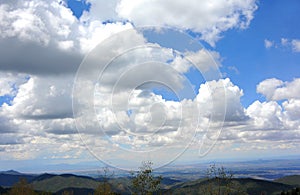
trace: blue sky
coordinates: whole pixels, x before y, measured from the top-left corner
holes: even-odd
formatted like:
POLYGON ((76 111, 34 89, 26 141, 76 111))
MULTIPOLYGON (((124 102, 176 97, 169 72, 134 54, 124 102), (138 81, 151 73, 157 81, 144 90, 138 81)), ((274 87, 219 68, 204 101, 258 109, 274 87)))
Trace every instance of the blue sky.
POLYGON ((74 15, 78 18, 80 18, 83 13, 83 11, 89 11, 91 4, 86 2, 87 1, 80 1, 68 0, 67 2, 67 6, 71 9, 74 15))
POLYGON ((228 71, 232 80, 244 89, 245 95, 243 102, 245 106, 249 105, 254 100, 252 99, 262 98, 260 95, 256 94, 256 85, 261 81, 267 78, 273 78, 273 77, 287 81, 291 81, 295 78, 299 78, 300 74, 298 63, 300 59, 299 53, 293 51, 288 47, 277 46, 279 47, 266 49, 263 43, 266 38, 274 41, 278 44, 282 38, 297 39, 300 33, 298 17, 300 9, 298 1, 292 0, 287 3, 282 1, 260 1, 258 10, 255 12, 255 16, 250 26, 247 30, 231 30, 223 34, 224 38, 218 42, 216 48, 225 59, 223 63, 224 66, 235 66, 240 74, 237 74, 233 71, 228 71))
POLYGON ((35 0, 27 0, 17 5, 5 0, 0 5, 0 134, 0 166, 6 169, 16 169, 34 171, 28 168, 29 163, 49 165, 56 168, 61 164, 74 164, 91 164, 100 161, 119 168, 135 167, 142 160, 152 160, 157 167, 173 162, 199 162, 211 159, 236 159, 236 160, 299 155, 300 127, 300 28, 299 24, 300 12, 300 2, 296 0, 257 1, 253 0, 242 2, 237 0, 229 1, 222 0, 218 2, 192 0, 184 2, 176 0, 171 5, 166 1, 155 1, 143 0, 139 2, 127 0, 100 1, 92 0, 81 1, 75 0, 49 2, 44 0, 39 3, 35 0), (206 155, 199 155, 200 148, 206 155))

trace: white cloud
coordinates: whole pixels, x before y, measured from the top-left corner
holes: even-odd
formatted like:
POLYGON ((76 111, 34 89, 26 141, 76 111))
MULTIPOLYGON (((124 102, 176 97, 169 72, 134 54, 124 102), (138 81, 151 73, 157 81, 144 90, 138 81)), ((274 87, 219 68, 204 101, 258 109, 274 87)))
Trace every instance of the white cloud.
POLYGON ((253 13, 257 8, 256 1, 252 0, 243 1, 237 0, 231 1, 221 0, 217 2, 205 1, 200 2, 196 0, 185 2, 179 0, 175 1, 166 0, 162 1, 154 0, 156 1, 145 0, 139 1, 121 0, 116 9, 119 16, 125 19, 128 19, 138 26, 146 26, 150 25, 155 26, 165 26, 163 25, 174 27, 181 29, 190 29, 194 31, 199 32, 203 35, 201 38, 213 45, 220 38, 220 34, 225 31, 232 28, 246 28, 253 18, 253 13))
MULTIPOLYGON (((128 94, 124 93, 115 94, 115 101, 129 105, 117 106, 114 110, 108 109, 100 109, 108 106, 110 97, 102 93, 102 97, 96 97, 100 104, 96 104, 97 116, 104 128, 106 135, 109 136, 114 145, 101 137, 104 133, 99 129, 95 129, 92 135, 88 132, 81 132, 86 143, 94 148, 94 152, 104 154, 103 158, 109 159, 111 154, 121 157, 122 153, 115 153, 119 147, 131 148, 135 151, 142 151, 163 146, 176 147, 191 141, 195 131, 201 137, 207 133, 211 136, 216 136, 218 128, 222 126, 221 119, 225 120, 223 131, 220 138, 222 142, 233 142, 242 140, 245 142, 278 141, 284 144, 283 140, 294 140, 299 139, 299 134, 300 123, 298 119, 299 100, 291 98, 280 106, 276 101, 262 102, 256 101, 246 109, 241 104, 240 99, 244 92, 227 78, 217 81, 210 81, 201 85, 197 97, 193 100, 184 100, 180 102, 163 100, 161 96, 153 93, 147 93, 140 89, 135 90, 128 94), (197 105, 200 110, 199 117, 199 127, 195 128, 197 124, 197 105), (126 114, 127 109, 131 109, 131 115, 126 114), (227 113, 224 118, 218 114, 227 113), (226 111, 224 105, 226 103, 226 111), (151 135, 150 137, 143 135, 151 135)), ((84 148, 74 133, 74 120, 65 114, 72 110, 70 106, 70 90, 71 78, 46 78, 32 77, 25 83, 20 85, 20 89, 11 106, 6 105, 1 108, 1 120, 6 122, 6 127, 12 128, 12 131, 2 131, 2 135, 7 139, 0 141, 6 152, 11 151, 13 158, 28 159, 43 155, 40 150, 41 147, 55 158, 62 158, 62 151, 66 155, 78 151, 82 154, 84 148), (63 150, 54 150, 49 147, 61 148, 57 145, 67 143, 71 145, 63 150), (30 146, 30 151, 23 151, 30 146)), ((264 85, 269 87, 274 91, 274 85, 264 85)), ((2 130, 5 123, 0 124, 2 130)), ((126 92, 126 88, 121 91, 126 92)))
POLYGON ((197 96, 197 101, 200 105, 200 109, 208 113, 207 117, 211 117, 210 115, 216 114, 215 118, 212 119, 231 121, 241 121, 246 119, 247 117, 245 116, 244 109, 240 103, 240 99, 243 95, 243 91, 237 86, 232 83, 227 77, 226 79, 222 79, 218 81, 211 81, 201 85, 199 90, 199 94, 197 96))
MULTIPOLYGON (((72 153, 76 151, 78 152, 85 150, 76 132, 73 118, 71 104, 71 89, 73 78, 70 76, 64 76, 62 77, 45 77, 33 76, 19 84, 14 97, 10 105, 4 103, 0 109, 0 132, 2 139, 0 141, 3 150, 1 159, 24 159, 49 158, 49 155, 53 155, 60 152, 62 144, 68 144, 68 150, 62 152, 67 152, 72 153), (2 156, 4 152, 5 157, 2 156)), ((72 157, 77 158, 74 154, 72 157)))
POLYGON ((97 20, 93 20, 88 22, 88 25, 85 25, 79 26, 79 33, 78 40, 80 45, 81 51, 85 53, 88 52, 96 46, 101 42, 112 35, 116 33, 130 29, 132 29, 132 25, 130 23, 126 23, 120 22, 104 24, 101 21, 97 20))
MULTIPOLYGON (((148 94, 140 90, 136 90, 130 94, 123 93, 113 95, 118 97, 117 102, 124 102, 125 105, 117 107, 113 105, 113 109, 103 109, 109 105, 105 103, 109 98, 105 96, 97 97, 98 101, 102 103, 96 106, 96 110, 98 117, 106 133, 113 132, 113 138, 119 140, 125 140, 127 145, 134 147, 136 143, 150 144, 150 147, 163 144, 177 144, 188 138, 191 139, 196 130, 203 134, 209 127, 207 122, 211 120, 211 125, 215 123, 215 128, 223 120, 227 122, 239 121, 248 119, 240 102, 240 98, 243 94, 239 88, 231 83, 229 79, 213 81, 201 85, 197 97, 193 100, 183 100, 180 102, 163 100, 160 95, 156 95, 152 93, 148 94), (125 133, 124 130, 141 136, 158 131, 151 136, 151 144, 147 140, 142 140, 135 138, 131 140, 132 135, 125 133), (196 128, 198 117, 200 121, 199 129, 196 128), (129 117, 126 113, 127 108, 131 110, 129 117), (162 136, 169 139, 161 139, 162 136), (122 97, 126 101, 120 100, 122 97), (168 141, 163 143, 163 140, 168 141), (119 126, 116 127, 117 122, 119 126), (156 143, 157 140, 160 144, 156 143), (199 117, 197 114, 199 111, 199 117)), ((112 102, 116 101, 114 96, 112 102)))
POLYGON ((111 1, 103 0, 88 0, 85 2, 91 3, 90 11, 89 12, 85 11, 82 16, 81 20, 85 20, 88 18, 92 18, 93 20, 108 21, 114 21, 119 19, 119 18, 115 10, 117 5, 120 0, 109 0, 111 1))
POLYGON ((257 150, 257 149, 269 151, 275 149, 285 150, 286 149, 297 148, 299 144, 289 144, 292 143, 298 143, 300 138, 300 122, 299 118, 300 114, 299 112, 300 98, 297 91, 299 78, 291 82, 286 82, 276 79, 268 79, 261 82, 257 87, 257 91, 264 94, 267 98, 266 102, 255 101, 247 108, 243 109, 246 117, 245 120, 240 120, 232 122, 227 122, 225 121, 220 139, 220 144, 242 143, 243 147, 238 147, 238 149, 257 150), (253 143, 261 145, 261 148, 251 148, 253 143), (281 103, 276 100, 284 101, 281 103))
POLYGON ((300 52, 300 41, 299 39, 295 39, 281 38, 280 43, 276 43, 273 41, 272 41, 265 39, 264 44, 265 42, 265 47, 267 48, 274 47, 282 49, 287 48, 290 50, 292 50, 294 52, 300 52))
POLYGON ((246 142, 268 143, 271 145, 266 149, 276 148, 276 143, 280 143, 283 148, 290 148, 297 147, 294 145, 287 145, 291 142, 295 141, 295 142, 299 141, 300 134, 299 107, 299 103, 300 96, 296 89, 299 87, 299 79, 295 79, 291 82, 285 82, 274 78, 262 81, 257 87, 257 91, 261 93, 267 97, 267 101, 264 102, 256 101, 249 106, 246 110, 246 114, 250 117, 247 125, 239 127, 238 136, 246 142), (279 100, 285 100, 281 103, 275 101, 279 100))
POLYGON ((292 46, 292 50, 295 52, 300 52, 300 40, 295 39, 291 41, 292 46))
POLYGON ((269 40, 266 39, 264 40, 265 48, 271 48, 274 44, 275 43, 269 40))
POLYGON ((33 41, 47 45, 49 44, 51 36, 57 36, 58 39, 64 39, 68 38, 71 34, 71 29, 73 29, 76 22, 76 20, 73 16, 71 10, 68 9, 60 4, 59 1, 54 1, 51 3, 46 3, 43 1, 39 1, 34 0, 30 1, 22 1, 22 3, 10 4, 4 4, 2 3, 0 7, 2 15, 1 16, 2 19, 0 24, 1 28, 1 38, 10 37, 17 37, 22 40, 27 41, 33 41))
POLYGON ((201 49, 196 52, 187 52, 185 53, 185 57, 189 60, 191 60, 193 64, 195 64, 200 71, 202 72, 206 72, 210 70, 211 69, 218 69, 221 65, 221 58, 219 53, 214 51, 209 51, 205 49, 201 49))
POLYGON ((1 62, 0 70, 22 72, 32 74, 55 74, 74 73, 81 61, 85 53, 114 33, 131 28, 131 24, 119 22, 106 24, 103 24, 102 21, 90 18, 85 22, 77 20, 70 9, 66 7, 62 1, 52 1, 50 4, 48 1, 26 0, 14 4, 9 1, 0 2, 0 45, 0 64, 1 62))
POLYGON ((72 77, 54 77, 50 78, 48 77, 44 78, 38 77, 31 77, 27 82, 19 86, 18 92, 12 102, 12 106, 4 104, 2 107, 3 111, 7 115, 13 116, 26 119, 33 119, 37 120, 42 119, 68 118, 72 117, 71 98, 72 77))
POLYGON ((285 111, 286 116, 287 116, 290 121, 297 121, 299 124, 299 121, 298 121, 300 117, 300 98, 298 99, 291 99, 287 101, 283 102, 283 104, 282 104, 285 111))
POLYGON ((247 115, 253 120, 254 124, 254 128, 264 130, 268 129, 277 130, 282 128, 282 111, 281 106, 277 104, 279 103, 273 101, 269 102, 264 102, 262 103, 258 101, 255 101, 254 103, 250 105, 247 109, 247 115))
POLYGON ((280 80, 273 78, 271 79, 267 79, 258 84, 257 88, 257 92, 263 94, 269 100, 281 100, 295 98, 300 98, 300 91, 298 90, 300 86, 300 79, 298 78, 297 78, 290 82, 284 82, 280 80))
POLYGON ((26 77, 24 74, 6 73, 0 72, 0 79, 1 77, 0 84, 0 97, 5 95, 12 96, 16 95, 17 91, 19 87, 22 83, 26 82, 26 77))
MULTIPOLYGON (((94 7, 78 21, 66 7, 58 1, 50 2, 46 1, 5 1, 0 4, 0 67, 1 71, 0 96, 7 95, 14 97, 10 105, 6 104, 0 107, 0 158, 33 159, 37 157, 54 158, 81 157, 84 147, 76 133, 72 110, 72 94, 73 76, 85 53, 102 41, 103 45, 99 48, 104 55, 99 59, 96 52, 90 54, 92 66, 83 70, 83 79, 78 88, 80 103, 91 105, 92 109, 82 113, 89 124, 89 131, 83 133, 86 143, 95 147, 95 151, 109 158, 126 157, 126 153, 114 153, 120 147, 140 151, 166 146, 167 155, 177 154, 177 148, 181 149, 197 134, 198 138, 215 138, 224 121, 224 131, 220 138, 223 142, 269 140, 284 142, 281 147, 287 147, 285 141, 299 139, 299 120, 300 79, 288 82, 275 79, 264 80, 257 87, 257 91, 266 96, 267 102, 256 101, 247 108, 243 107, 240 100, 244 91, 228 79, 210 80, 202 84, 193 98, 184 98, 179 101, 165 100, 162 96, 146 89, 159 86, 155 84, 136 85, 145 80, 160 81, 172 89, 179 90, 188 86, 184 76, 193 67, 186 59, 195 63, 202 72, 220 67, 222 60, 219 53, 202 49, 198 51, 185 51, 185 58, 174 54, 173 49, 152 45, 145 49, 135 48, 146 43, 146 39, 140 34, 136 32, 118 35, 103 42, 108 36, 133 27, 130 23, 119 22, 103 24, 102 20, 123 18, 132 20, 136 25, 166 25, 200 32, 205 40, 212 44, 220 38, 220 33, 234 27, 243 28, 248 26, 256 8, 255 1, 221 1, 217 3, 193 1, 189 4, 178 1, 174 2, 142 1, 130 2, 126 0, 109 2, 106 7, 100 7, 104 2, 89 0, 94 7), (114 62, 99 79, 100 73, 93 70, 101 64, 106 65, 114 57, 114 62), (166 62, 165 66, 159 63, 149 63, 143 66, 136 66, 148 60, 166 62), (107 7, 114 7, 118 4, 117 11, 107 9, 107 7), (104 128, 104 133, 99 127, 99 121, 104 128), (114 105, 110 107, 110 100, 114 100, 114 105), (285 100, 281 105, 275 101, 285 100), (109 139, 102 137, 105 132, 109 139), (97 13, 98 7, 104 11, 97 13), (111 96, 113 88, 115 93, 111 96), (95 111, 97 117, 93 118, 95 111)), ((139 160, 141 156, 132 156, 139 160)))

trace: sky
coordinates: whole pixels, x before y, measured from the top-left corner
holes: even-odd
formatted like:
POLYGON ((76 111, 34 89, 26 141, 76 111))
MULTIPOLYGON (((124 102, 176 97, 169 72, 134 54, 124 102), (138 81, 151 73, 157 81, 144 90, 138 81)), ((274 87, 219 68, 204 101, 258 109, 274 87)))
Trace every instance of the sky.
POLYGON ((233 0, 198 1, 164 0, 113 0, 109 1, 99 0, 23 0, 2 0, 0 5, 0 169, 15 169, 23 171, 45 171, 73 168, 77 165, 108 165, 123 169, 133 169, 146 160, 153 161, 155 167, 176 163, 202 162, 208 160, 236 160, 289 157, 299 157, 300 135, 300 26, 300 2, 296 0, 283 1, 233 0))

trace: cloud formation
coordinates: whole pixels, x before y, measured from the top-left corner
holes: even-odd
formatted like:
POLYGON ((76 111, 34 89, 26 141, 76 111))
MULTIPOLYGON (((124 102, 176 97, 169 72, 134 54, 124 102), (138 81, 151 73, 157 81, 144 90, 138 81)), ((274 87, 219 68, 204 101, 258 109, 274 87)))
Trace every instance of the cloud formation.
POLYGON ((153 1, 147 0, 138 1, 122 0, 118 3, 116 10, 119 16, 125 19, 128 19, 138 26, 146 26, 150 25, 155 26, 165 26, 165 25, 181 29, 190 30, 201 33, 201 38, 212 45, 214 45, 216 41, 220 39, 222 32, 232 28, 239 28, 243 29, 248 27, 253 17, 253 13, 257 8, 256 1, 254 0, 241 1, 237 0, 230 1, 222 0, 216 2, 208 1, 201 1, 193 0, 188 2, 177 0, 173 1, 167 0, 161 1, 157 0, 153 1))
POLYGON ((296 98, 299 99, 300 97, 300 91, 298 90, 300 86, 300 79, 298 78, 297 78, 290 82, 284 82, 278 79, 274 78, 270 79, 267 79, 263 81, 257 85, 257 92, 262 94, 269 100, 279 100, 292 99, 296 98))
POLYGON ((2 1, 0 5, 0 30, 0 43, 2 47, 0 47, 0 70, 5 71, 21 72, 29 74, 61 74, 74 73, 77 69, 83 58, 85 53, 94 47, 100 42, 115 33, 127 29, 132 28, 131 24, 127 23, 118 22, 105 25, 99 20, 90 19, 86 21, 80 21, 75 17, 70 9, 68 9, 63 1, 54 1, 50 3, 47 1, 26 0, 15 4, 10 1, 2 1))
MULTIPOLYGON (((299 95, 300 78, 288 82, 273 78, 264 80, 257 85, 257 92, 267 97, 264 102, 255 101, 246 108, 242 104, 243 90, 228 78, 209 77, 200 84, 189 83, 187 77, 200 80, 200 74, 192 75, 196 64, 202 74, 222 68, 222 58, 218 52, 203 49, 185 51, 181 53, 153 42, 146 47, 138 47, 147 44, 147 37, 138 31, 114 42, 113 46, 118 46, 121 51, 131 50, 123 53, 110 47, 112 36, 124 30, 133 29, 133 26, 154 25, 167 26, 185 30, 190 30, 201 34, 201 38, 212 45, 221 38, 222 32, 234 28, 247 28, 257 7, 255 0, 240 1, 236 0, 230 1, 221 0, 217 3, 206 1, 192 1, 188 3, 180 1, 130 1, 124 0, 107 2, 90 0, 91 10, 78 19, 72 14, 71 10, 66 7, 66 3, 58 0, 52 2, 35 0, 13 1, 3 0, 0 5, 0 97, 9 96, 10 100, 0 106, 0 159, 71 158, 84 158, 85 148, 77 133, 72 107, 72 90, 75 74, 85 54, 94 55, 88 52, 101 42, 102 56, 91 56, 91 67, 84 69, 83 81, 78 89, 80 105, 92 105, 90 112, 80 113, 89 124, 89 131, 81 132, 87 144, 94 147, 96 152, 102 154, 109 159, 128 158, 125 153, 115 153, 120 148, 141 151, 147 149, 157 149, 165 145, 171 156, 192 140, 192 147, 197 148, 202 139, 214 140, 221 127, 220 143, 255 143, 268 142, 270 147, 278 147, 279 141, 282 148, 296 147, 288 142, 299 141, 300 93, 299 95), (161 90, 161 82, 169 84, 166 93, 172 90, 187 93, 186 89, 193 95, 175 99, 165 97, 150 88, 161 90), (106 64, 112 62, 100 79, 95 68, 106 64), (141 83, 144 79, 162 81, 159 83, 141 83), (145 60, 152 61, 139 67, 145 60), (112 99, 114 104, 109 108, 112 99)), ((299 51, 299 40, 282 39, 281 44, 292 48, 295 53, 299 51)), ((265 44, 266 48, 276 47, 274 42, 266 39, 265 44)))

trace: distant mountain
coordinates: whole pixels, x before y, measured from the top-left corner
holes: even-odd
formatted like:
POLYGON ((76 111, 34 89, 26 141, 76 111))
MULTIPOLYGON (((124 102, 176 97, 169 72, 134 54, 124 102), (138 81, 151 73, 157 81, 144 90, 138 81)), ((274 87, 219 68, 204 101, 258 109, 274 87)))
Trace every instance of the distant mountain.
POLYGON ((39 175, 32 180, 32 182, 37 181, 43 181, 41 180, 49 179, 53 177, 58 176, 66 178, 71 177, 75 177, 79 178, 88 179, 94 180, 96 179, 86 176, 82 176, 71 174, 59 174, 61 175, 53 174, 45 173, 40 175, 39 175))
POLYGON ((300 175, 289 175, 291 176, 287 176, 274 180, 274 181, 285 184, 290 185, 292 185, 296 187, 300 187, 300 175))
POLYGON ((10 170, 6 171, 1 171, 0 174, 4 174, 17 175, 24 175, 21 173, 13 170, 10 170))
POLYGON ((29 182, 30 182, 37 176, 33 175, 20 173, 16 171, 10 170, 8 171, 6 171, 0 172, 0 186, 5 187, 10 187, 14 185, 16 183, 22 178, 24 178, 29 182))
POLYGON ((45 173, 40 175, 39 175, 35 177, 32 181, 32 182, 37 181, 35 182, 40 181, 51 178, 58 175, 54 174, 51 174, 45 173))

